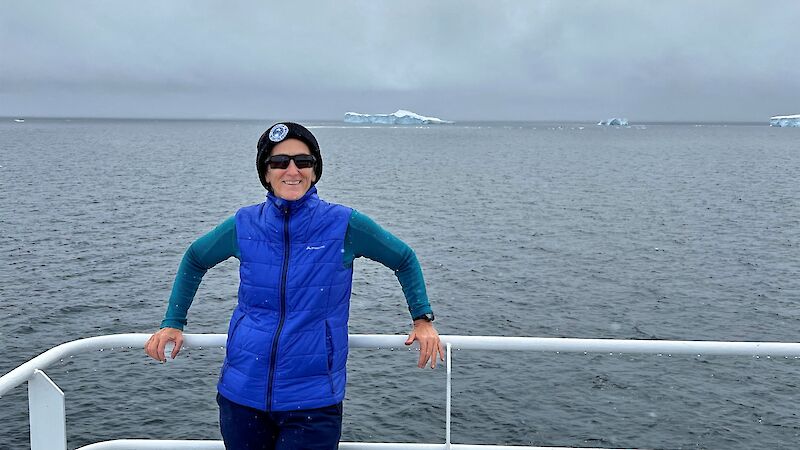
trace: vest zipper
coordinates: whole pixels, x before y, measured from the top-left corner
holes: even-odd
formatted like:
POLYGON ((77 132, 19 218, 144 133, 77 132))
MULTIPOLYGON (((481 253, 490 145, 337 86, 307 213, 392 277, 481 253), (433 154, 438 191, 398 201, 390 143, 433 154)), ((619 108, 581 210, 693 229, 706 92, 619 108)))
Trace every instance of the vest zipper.
POLYGON ((276 368, 278 343, 285 319, 286 285, 290 252, 289 229, 289 208, 283 209, 284 217, 284 255, 281 275, 280 296, 280 314, 279 323, 273 339, 271 357, 271 361, 268 382, 268 387, 266 407, 269 412, 272 408, 272 403, 274 383, 274 373, 276 368))

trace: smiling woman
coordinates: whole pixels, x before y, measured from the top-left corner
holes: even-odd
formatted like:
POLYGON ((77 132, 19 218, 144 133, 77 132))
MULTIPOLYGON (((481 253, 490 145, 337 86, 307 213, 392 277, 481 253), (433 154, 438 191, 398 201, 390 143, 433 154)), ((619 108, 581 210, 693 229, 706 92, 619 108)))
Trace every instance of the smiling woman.
POLYGON ((259 180, 266 189, 280 198, 288 200, 296 200, 303 196, 320 178, 322 174, 322 159, 319 145, 314 135, 306 128, 298 124, 288 122, 276 124, 263 134, 258 141, 256 163, 259 180), (310 155, 312 159, 303 158, 303 155, 310 155))
POLYGON ((165 345, 174 341, 173 358, 180 352, 188 309, 205 271, 232 256, 240 260, 239 299, 229 323, 226 355, 217 388, 221 432, 227 449, 337 448, 341 433, 348 349, 348 326, 354 258, 365 256, 394 270, 404 292, 414 326, 405 344, 420 343, 419 367, 436 366, 437 357, 443 361, 444 351, 433 321, 420 265, 410 247, 355 210, 319 199, 315 185, 322 173, 322 158, 317 140, 309 130, 296 123, 286 122, 273 125, 259 138, 256 164, 260 182, 269 192, 265 202, 244 208, 190 246, 181 262, 161 330, 153 334, 144 347, 148 356, 165 362, 165 345))
POLYGON ((308 146, 298 139, 288 139, 275 146, 272 154, 265 162, 267 167, 266 182, 276 196, 288 200, 296 200, 302 197, 316 180, 316 175, 312 170, 316 159, 311 154, 308 146))

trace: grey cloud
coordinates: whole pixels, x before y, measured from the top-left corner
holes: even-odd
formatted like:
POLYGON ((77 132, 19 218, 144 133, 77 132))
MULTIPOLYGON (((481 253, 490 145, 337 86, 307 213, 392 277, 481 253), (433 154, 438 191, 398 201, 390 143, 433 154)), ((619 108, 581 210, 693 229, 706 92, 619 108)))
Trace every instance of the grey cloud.
POLYGON ((0 21, 0 115, 70 113, 70 107, 90 116, 94 107, 113 100, 119 115, 164 111, 177 115, 264 117, 298 110, 313 118, 339 118, 346 108, 385 113, 397 106, 454 119, 591 119, 617 113, 664 121, 690 116, 697 120, 760 120, 772 111, 789 112, 798 104, 800 60, 793 58, 795 25, 800 22, 800 3, 770 9, 751 1, 658 2, 574 1, 426 2, 415 0, 400 3, 365 1, 275 3, 191 1, 153 2, 9 2, 0 21), (53 99, 68 103, 56 106, 53 99))

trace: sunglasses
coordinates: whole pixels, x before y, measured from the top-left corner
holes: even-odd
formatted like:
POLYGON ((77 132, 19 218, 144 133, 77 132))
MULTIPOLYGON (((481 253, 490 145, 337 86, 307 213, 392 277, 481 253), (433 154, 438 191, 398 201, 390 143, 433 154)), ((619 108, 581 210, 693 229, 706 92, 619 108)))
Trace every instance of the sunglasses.
POLYGON ((289 165, 290 161, 294 161, 295 165, 298 169, 304 169, 314 167, 316 163, 316 159, 313 155, 302 154, 293 156, 285 155, 273 155, 267 158, 265 162, 268 164, 270 169, 287 169, 289 165))

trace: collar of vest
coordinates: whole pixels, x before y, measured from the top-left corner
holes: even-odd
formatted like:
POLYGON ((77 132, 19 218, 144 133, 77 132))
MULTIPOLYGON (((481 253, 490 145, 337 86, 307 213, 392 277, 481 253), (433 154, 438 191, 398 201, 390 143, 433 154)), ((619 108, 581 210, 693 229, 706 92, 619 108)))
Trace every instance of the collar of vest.
POLYGON ((307 192, 300 198, 296 200, 287 200, 276 196, 271 192, 267 194, 267 201, 277 208, 278 213, 285 210, 295 211, 306 205, 313 203, 313 201, 318 199, 317 190, 315 186, 311 186, 307 192))

